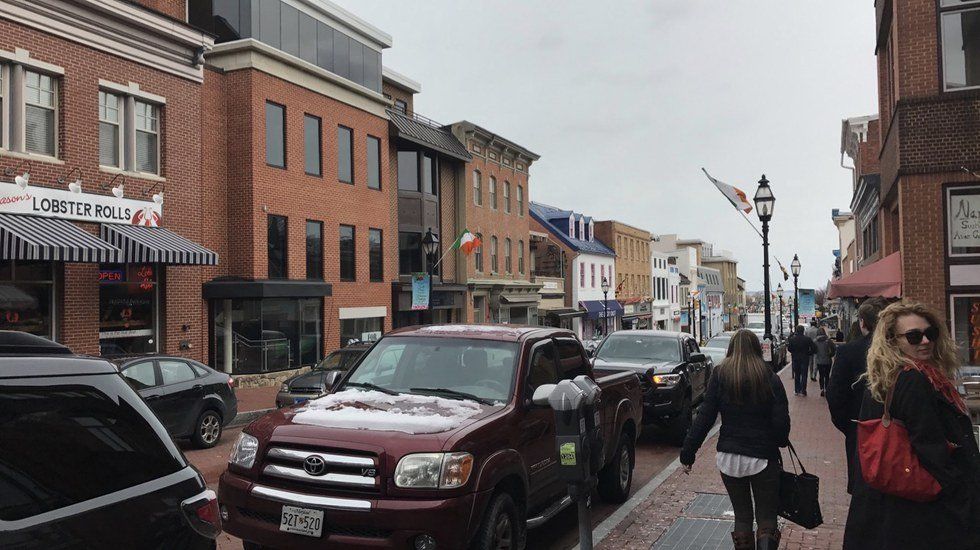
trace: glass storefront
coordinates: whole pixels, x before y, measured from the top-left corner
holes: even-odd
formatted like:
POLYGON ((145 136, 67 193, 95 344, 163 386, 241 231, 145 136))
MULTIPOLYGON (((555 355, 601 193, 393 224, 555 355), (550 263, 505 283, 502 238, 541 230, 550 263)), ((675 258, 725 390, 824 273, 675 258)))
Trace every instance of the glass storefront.
POLYGON ((26 332, 51 339, 54 337, 53 319, 54 273, 52 262, 34 261, 2 261, 0 265, 0 330, 14 330, 26 332))
POLYGON ((952 326, 954 339, 957 345, 957 349, 960 359, 964 365, 980 366, 980 293, 970 295, 957 295, 952 297, 952 309, 953 315, 952 326))
POLYGON ((230 340, 232 365, 231 372, 239 374, 270 372, 297 368, 314 364, 321 358, 321 347, 323 298, 276 298, 272 299, 241 299, 215 300, 211 302, 212 334, 213 341, 211 365, 218 370, 225 370, 226 354, 226 342, 230 340))
POLYGON ((340 342, 341 348, 352 343, 359 343, 373 342, 379 339, 382 335, 384 322, 384 317, 374 317, 370 318, 340 319, 340 342))
POLYGON ((110 356, 153 353, 158 352, 158 321, 157 316, 159 299, 158 266, 151 264, 100 264, 98 273, 99 283, 99 334, 100 352, 102 356, 110 356))

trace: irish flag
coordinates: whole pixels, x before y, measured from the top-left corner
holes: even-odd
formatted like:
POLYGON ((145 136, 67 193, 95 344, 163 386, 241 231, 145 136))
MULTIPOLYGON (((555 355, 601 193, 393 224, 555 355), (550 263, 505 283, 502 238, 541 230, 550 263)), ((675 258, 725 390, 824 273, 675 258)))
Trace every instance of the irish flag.
POLYGON ((748 199, 744 191, 715 179, 702 168, 705 174, 708 178, 716 187, 729 201, 733 206, 747 214, 753 210, 752 204, 748 199))
POLYGON ((481 244, 481 240, 467 229, 465 229, 458 238, 453 245, 454 248, 457 248, 466 255, 472 254, 481 244))

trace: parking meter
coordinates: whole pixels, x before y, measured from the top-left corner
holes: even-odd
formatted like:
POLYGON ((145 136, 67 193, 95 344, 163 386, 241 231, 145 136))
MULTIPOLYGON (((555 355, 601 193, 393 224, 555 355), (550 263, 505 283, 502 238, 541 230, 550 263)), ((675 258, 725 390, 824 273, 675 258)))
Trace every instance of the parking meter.
POLYGON ((590 475, 594 475, 602 468, 603 450, 603 437, 599 409, 599 405, 601 401, 601 388, 590 378, 584 375, 580 375, 571 382, 581 389, 585 395, 582 415, 585 420, 585 435, 589 452, 589 459, 590 475))

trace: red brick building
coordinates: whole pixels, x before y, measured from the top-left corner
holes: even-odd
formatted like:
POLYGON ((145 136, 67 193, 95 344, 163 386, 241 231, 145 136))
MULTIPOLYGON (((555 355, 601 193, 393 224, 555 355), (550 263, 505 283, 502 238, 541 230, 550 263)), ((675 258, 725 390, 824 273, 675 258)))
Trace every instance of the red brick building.
POLYGON ((61 341, 77 352, 93 354, 170 353, 205 359, 207 318, 200 289, 218 258, 208 247, 207 229, 210 213, 205 206, 208 193, 201 168, 203 53, 213 47, 213 38, 183 22, 182 2, 135 2, 117 1, 13 0, 0 3, 0 311, 0 328, 28 331, 61 341))

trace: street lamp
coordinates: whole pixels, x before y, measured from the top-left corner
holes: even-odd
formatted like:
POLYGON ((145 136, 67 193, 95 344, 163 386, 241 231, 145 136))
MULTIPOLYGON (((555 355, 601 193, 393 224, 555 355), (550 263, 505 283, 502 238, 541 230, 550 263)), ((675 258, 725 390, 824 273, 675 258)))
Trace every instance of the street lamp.
MULTIPOLYGON (((439 238, 431 232, 431 228, 428 228, 426 233, 421 241, 421 247, 427 261, 427 270, 429 277, 429 285, 428 308, 431 312, 432 306, 431 301, 433 281, 433 275, 434 271, 440 244, 439 238)), ((430 318, 433 317, 430 312, 430 318)))
POLYGON ((774 196, 765 175, 763 174, 754 198, 757 214, 762 224, 763 247, 764 257, 764 299, 765 331, 764 338, 772 342, 771 309, 769 263, 769 242, 768 238, 769 224, 772 218, 775 200, 774 196))
POLYGON ((604 297, 603 302, 603 327, 604 337, 609 335, 608 318, 608 293, 610 286, 608 279, 604 276, 601 281, 601 288, 604 297))
POLYGON ((784 337, 783 322, 783 299, 784 291, 780 282, 777 286, 776 294, 779 300, 779 330, 780 340, 784 337))
POLYGON ((794 327, 799 325, 798 291, 798 278, 802 267, 797 254, 795 254, 791 264, 791 268, 794 280, 794 327))

